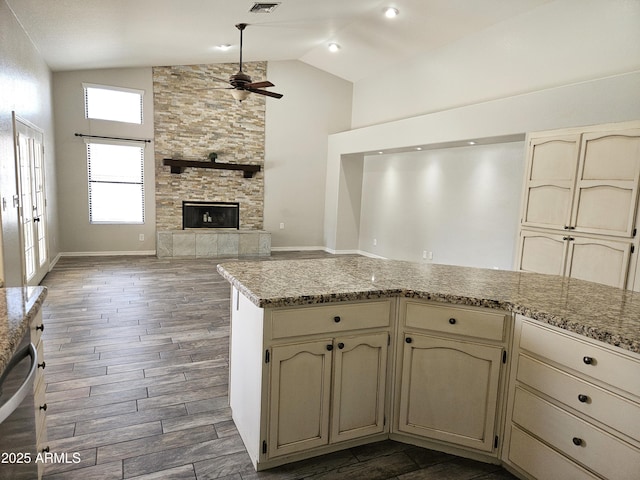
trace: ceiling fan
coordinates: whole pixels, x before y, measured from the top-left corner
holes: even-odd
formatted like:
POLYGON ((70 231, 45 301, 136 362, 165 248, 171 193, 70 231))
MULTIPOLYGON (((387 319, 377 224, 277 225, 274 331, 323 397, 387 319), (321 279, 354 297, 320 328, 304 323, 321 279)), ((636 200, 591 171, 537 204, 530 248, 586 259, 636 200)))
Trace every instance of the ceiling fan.
POLYGON ((231 90, 231 94, 236 100, 241 101, 247 98, 250 92, 279 99, 284 95, 266 90, 263 88, 275 86, 274 84, 266 80, 257 82, 253 82, 250 76, 243 72, 242 68, 243 66, 242 54, 243 42, 243 32, 248 24, 244 23, 240 23, 234 26, 240 31, 240 50, 239 71, 235 74, 231 75, 228 81, 214 77, 215 80, 232 85, 226 88, 231 90))

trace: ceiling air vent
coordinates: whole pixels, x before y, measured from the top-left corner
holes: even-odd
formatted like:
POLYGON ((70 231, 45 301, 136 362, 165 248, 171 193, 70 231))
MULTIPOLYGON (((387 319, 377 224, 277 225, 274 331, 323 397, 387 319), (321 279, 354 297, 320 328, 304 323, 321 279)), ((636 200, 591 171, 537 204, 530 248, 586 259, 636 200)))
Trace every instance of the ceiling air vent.
POLYGON ((277 3, 255 3, 251 8, 249 11, 252 13, 272 13, 280 4, 279 2, 277 3))

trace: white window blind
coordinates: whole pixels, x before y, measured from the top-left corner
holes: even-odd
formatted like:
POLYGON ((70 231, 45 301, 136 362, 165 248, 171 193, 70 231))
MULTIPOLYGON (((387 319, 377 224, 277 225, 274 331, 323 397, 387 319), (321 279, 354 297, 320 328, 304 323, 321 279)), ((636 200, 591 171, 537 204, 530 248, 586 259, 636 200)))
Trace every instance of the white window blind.
POLYGON ((85 100, 85 118, 92 119, 106 120, 129 123, 142 124, 143 118, 143 91, 139 90, 88 84, 83 84, 85 100))
POLYGON ((88 142, 87 147, 88 177, 89 183, 89 210, 91 223, 144 223, 144 188, 143 184, 144 150, 143 146, 88 142))

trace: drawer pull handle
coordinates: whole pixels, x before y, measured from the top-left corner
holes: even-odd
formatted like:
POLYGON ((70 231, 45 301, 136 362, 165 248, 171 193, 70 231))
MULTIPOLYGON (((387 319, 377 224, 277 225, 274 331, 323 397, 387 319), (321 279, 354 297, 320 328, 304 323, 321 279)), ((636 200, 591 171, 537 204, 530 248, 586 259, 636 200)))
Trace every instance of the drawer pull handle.
POLYGON ((36 332, 37 330, 41 330, 43 333, 44 329, 44 324, 41 324, 35 327, 36 332))
POLYGON ((42 363, 38 363, 37 365, 39 369, 40 368, 45 369, 46 367, 46 363, 44 360, 42 363))
POLYGON ((573 437, 572 441, 574 445, 579 446, 583 445, 583 440, 577 437, 573 437))
POLYGON ((46 403, 38 408, 41 410, 42 410, 46 411, 47 409, 47 405, 46 403))
POLYGON ((405 340, 405 342, 409 344, 412 343, 412 339, 411 337, 407 337, 405 340))
POLYGON ((578 396, 578 400, 582 403, 587 403, 589 399, 588 395, 580 394, 578 396))
POLYGON ((333 346, 334 345, 330 344, 326 346, 327 351, 331 351, 333 350, 333 346))
POLYGON ((340 342, 339 344, 338 342, 338 347, 339 349, 343 349, 345 345, 343 344, 345 343, 340 342))
POLYGON ((337 323, 339 323, 341 321, 341 317, 339 316, 335 316, 334 318, 334 322, 337 323))
POLYGON ((456 319, 454 318, 450 318, 449 321, 450 324, 452 325, 456 324, 456 319))
POLYGON ((588 365, 592 365, 594 360, 593 358, 589 356, 585 356, 584 358, 583 356, 583 362, 588 365))

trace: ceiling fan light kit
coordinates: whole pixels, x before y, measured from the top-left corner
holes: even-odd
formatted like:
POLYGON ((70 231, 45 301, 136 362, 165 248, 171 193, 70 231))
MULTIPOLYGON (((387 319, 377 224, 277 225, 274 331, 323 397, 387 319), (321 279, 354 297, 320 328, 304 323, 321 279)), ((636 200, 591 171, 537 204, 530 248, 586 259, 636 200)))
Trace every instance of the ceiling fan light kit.
POLYGON ((397 8, 391 7, 387 7, 386 9, 385 7, 384 13, 385 17, 389 18, 393 18, 397 16, 399 14, 399 10, 397 8))

